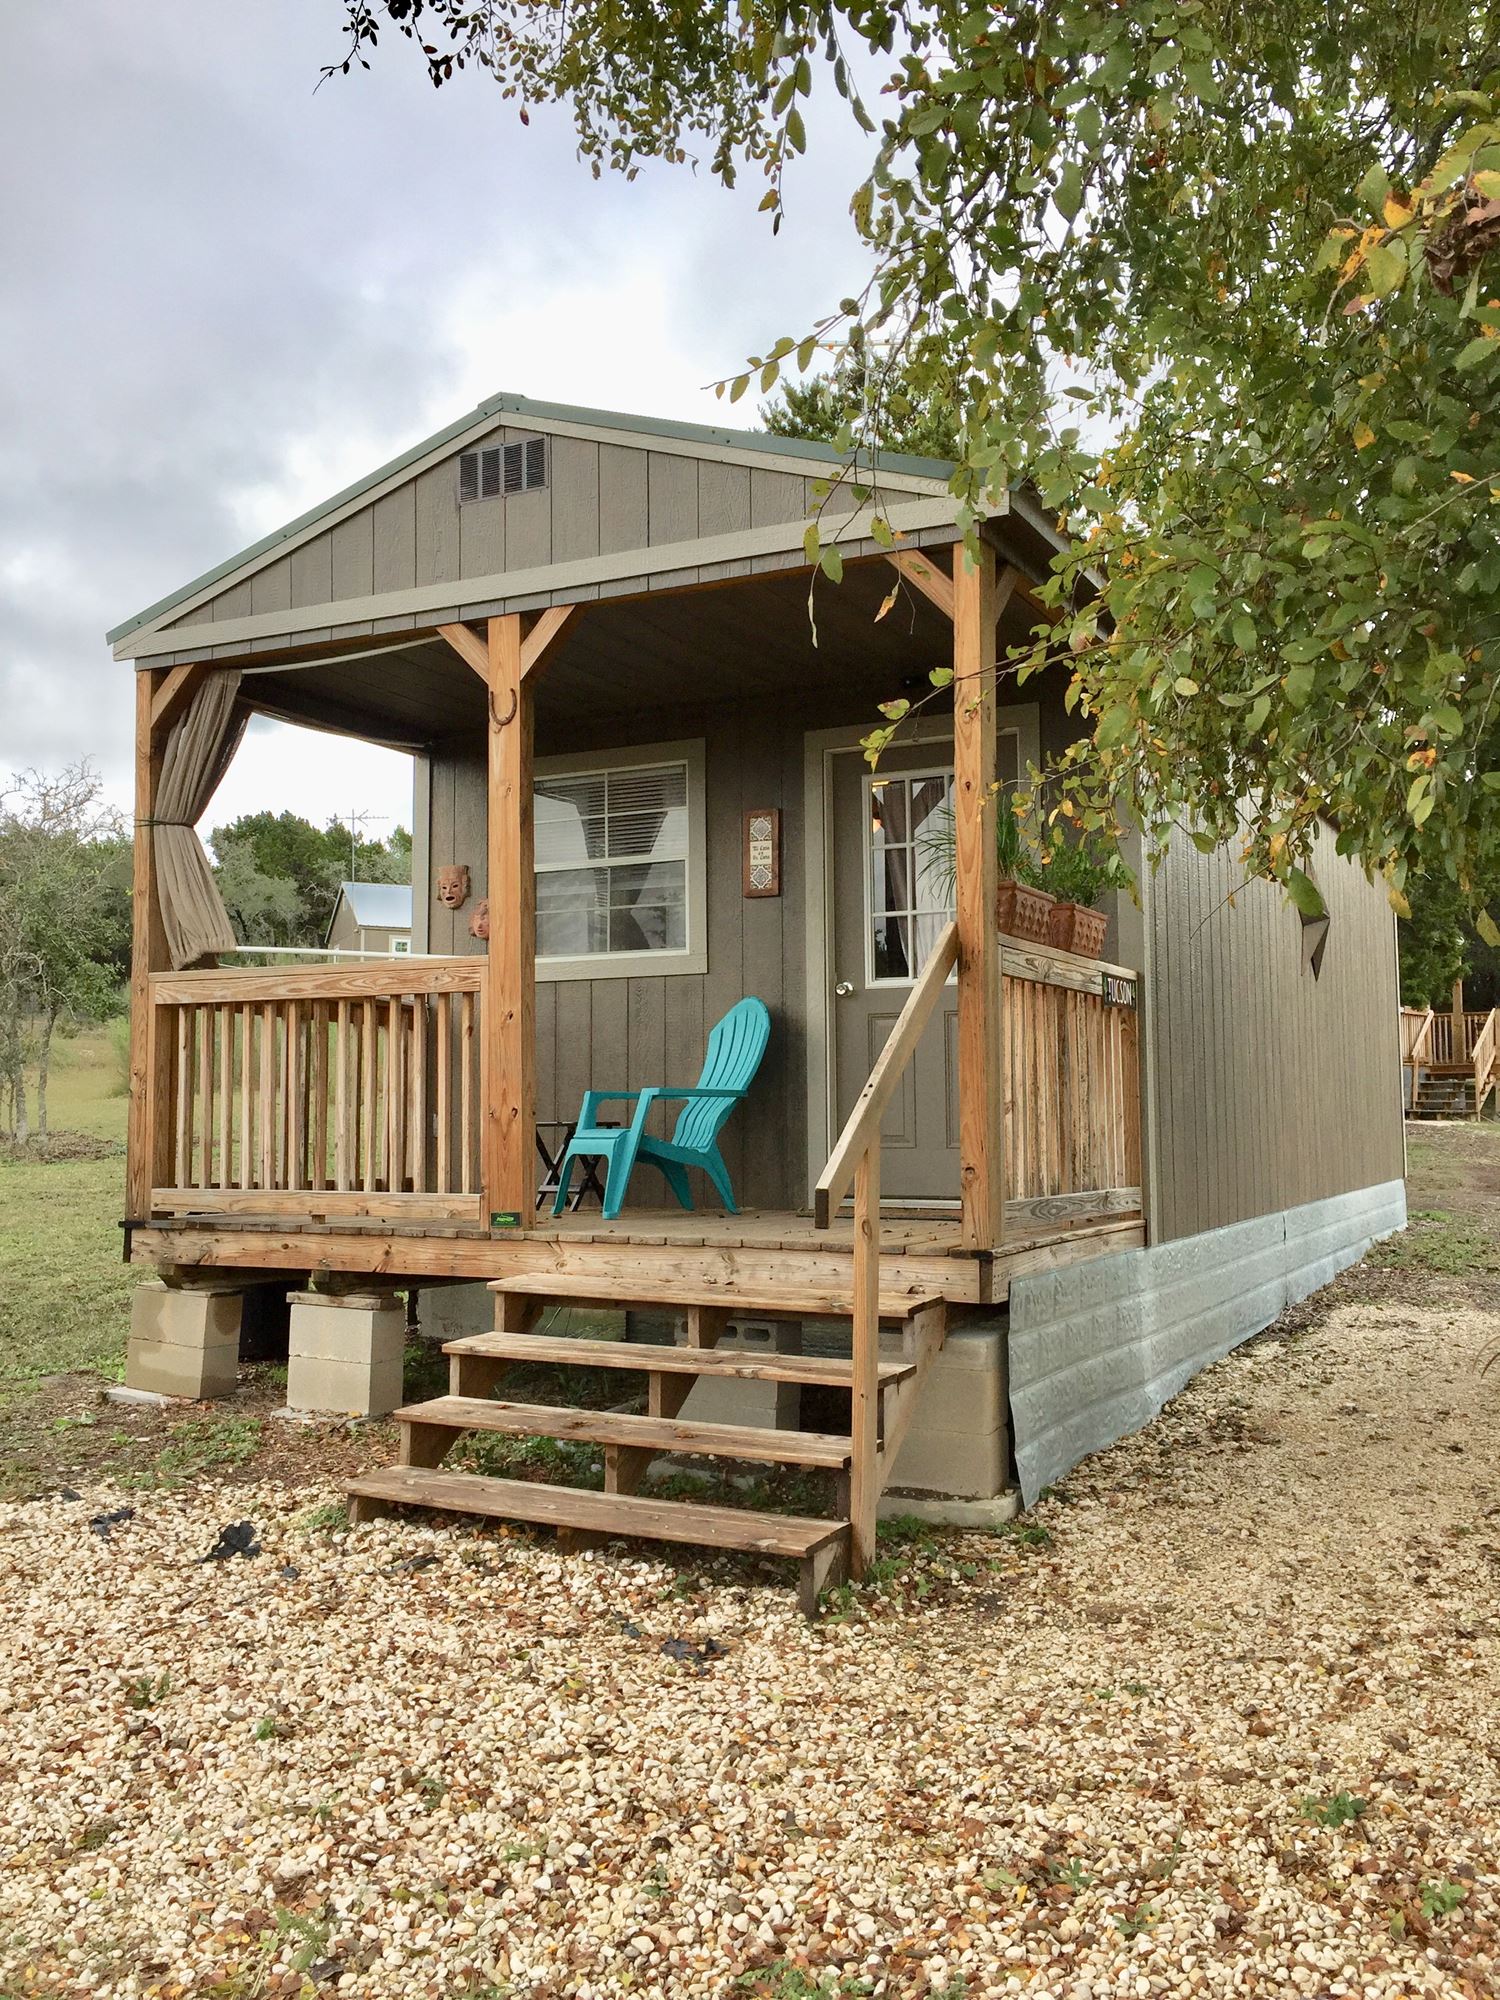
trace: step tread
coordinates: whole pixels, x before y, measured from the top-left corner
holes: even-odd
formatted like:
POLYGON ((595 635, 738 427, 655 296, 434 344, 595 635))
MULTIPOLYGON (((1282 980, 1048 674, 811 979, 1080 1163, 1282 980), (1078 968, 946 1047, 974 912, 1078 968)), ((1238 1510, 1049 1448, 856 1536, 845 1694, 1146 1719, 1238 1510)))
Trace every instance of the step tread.
POLYGON ((852 1446, 849 1436, 779 1430, 766 1427, 697 1422, 572 1407, 536 1405, 450 1395, 396 1410, 394 1421, 525 1436, 546 1436, 569 1440, 843 1470, 851 1464, 852 1446))
MULTIPOLYGON (((468 1336, 445 1344, 443 1351, 450 1355, 470 1355, 549 1365, 592 1366, 647 1372, 684 1373, 840 1387, 851 1386, 852 1362, 844 1358, 788 1354, 751 1354, 734 1347, 692 1347, 526 1334, 496 1333, 468 1336)), ((905 1379, 915 1371, 913 1362, 885 1358, 878 1363, 878 1378, 884 1386, 905 1379)))
POLYGON ((685 1502, 611 1494, 454 1472, 413 1468, 386 1468, 349 1479, 345 1490, 353 1497, 623 1536, 688 1543, 801 1558, 847 1534, 847 1521, 770 1514, 685 1502))
MULTIPOLYGON (((670 1283, 670 1297, 662 1298, 663 1279, 647 1276, 638 1279, 553 1273, 535 1273, 492 1281, 489 1289, 508 1294, 572 1300, 584 1304, 619 1304, 668 1309, 705 1306, 722 1308, 737 1317, 804 1316, 852 1317, 852 1291, 820 1286, 722 1286, 674 1279, 670 1283)), ((940 1294, 880 1293, 879 1310, 881 1318, 900 1321, 943 1303, 940 1294)))

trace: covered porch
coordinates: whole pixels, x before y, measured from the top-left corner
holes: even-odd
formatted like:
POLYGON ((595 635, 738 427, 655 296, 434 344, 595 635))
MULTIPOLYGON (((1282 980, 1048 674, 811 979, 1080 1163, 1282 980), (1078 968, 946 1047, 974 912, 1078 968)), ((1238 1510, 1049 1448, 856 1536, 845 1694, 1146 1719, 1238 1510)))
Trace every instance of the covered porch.
MULTIPOLYGON (((815 829, 792 811, 790 757, 834 720, 857 729, 903 689, 953 746, 953 942, 935 981, 917 964, 871 1035, 868 1069, 885 1077, 884 1120, 861 1119, 862 1146, 883 1133, 899 1147, 913 1055, 946 984, 950 1152, 917 1205, 956 1229, 955 1250, 987 1258, 1048 1226, 1139 1211, 1135 971, 1000 937, 994 922, 995 857, 986 809, 996 782, 995 636, 1031 622, 1024 579, 989 550, 952 572, 950 550, 851 562, 842 586, 820 589, 812 644, 805 569, 446 625, 391 642, 141 669, 136 995, 128 1216, 131 1223, 351 1225, 401 1236, 434 1228, 490 1240, 579 1235, 587 1211, 556 1226, 536 1207, 539 1181, 584 1087, 691 1081, 712 1019, 746 992, 765 992, 775 1021, 768 1066, 730 1128, 740 1203, 833 1223, 850 1181, 828 1203, 824 1166, 846 1158, 864 1068, 838 1092, 828 1050, 833 965, 813 965, 812 902, 832 900, 815 829), (167 733, 220 664, 241 671, 241 699, 263 712, 414 749, 429 787, 458 794, 418 819, 415 955, 363 965, 164 969, 155 899, 151 788, 167 733), (706 888, 693 961, 639 961, 630 977, 538 978, 533 760, 696 727, 709 737, 706 888), (785 802, 783 892, 775 903, 740 896, 740 799, 785 802), (490 908, 488 943, 477 943, 431 897, 436 868, 463 852, 490 908), (758 738, 747 717, 797 706, 781 739, 758 738), (924 998, 923 1020, 886 1023, 910 994, 924 998), (940 664, 954 668, 953 694, 934 693, 927 676, 940 664), (894 583, 895 610, 875 616, 894 583)), ((620 1225, 650 1234, 652 1210, 630 1207, 620 1225)), ((883 1207, 893 1217, 911 1192, 896 1179, 883 1207)))

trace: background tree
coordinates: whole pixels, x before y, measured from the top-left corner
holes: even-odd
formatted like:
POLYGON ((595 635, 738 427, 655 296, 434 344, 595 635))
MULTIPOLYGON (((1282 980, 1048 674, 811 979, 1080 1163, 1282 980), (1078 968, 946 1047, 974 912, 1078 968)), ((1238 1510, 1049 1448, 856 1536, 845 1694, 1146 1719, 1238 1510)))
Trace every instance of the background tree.
POLYGON ((296 813, 244 815, 213 831, 211 838, 218 882, 237 935, 244 943, 322 947, 343 880, 409 882, 411 878, 411 835, 399 825, 385 842, 351 835, 348 825, 332 819, 322 831, 296 813))
POLYGON ((14 775, 0 798, 0 1076, 12 1131, 22 1143, 30 1137, 27 1071, 36 1068, 38 1136, 48 1132, 47 1092, 53 1036, 60 1020, 100 1020, 118 1007, 121 974, 129 937, 128 845, 121 816, 104 803, 99 773, 87 761, 52 777, 32 770, 14 775))
MULTIPOLYGON (((1207 846, 1229 840, 1308 910, 1320 901, 1303 864, 1322 818, 1406 910, 1408 879, 1446 879, 1472 904, 1500 870, 1494 695, 1500 578, 1499 289, 1488 272, 1500 234, 1500 20, 1494 0, 1423 0, 1399 10, 1360 0, 1060 0, 968 10, 922 0, 641 9, 588 0, 348 0, 344 71, 369 62, 387 30, 401 35, 438 82, 480 64, 516 104, 568 101, 585 159, 633 175, 645 158, 705 162, 727 182, 748 169, 764 177, 763 208, 779 223, 787 167, 806 147, 805 109, 821 81, 871 137, 871 168, 850 202, 871 277, 815 324, 782 336, 726 388, 731 401, 833 348, 836 366, 898 367, 916 401, 941 393, 961 415, 953 486, 964 524, 1028 480, 1075 535, 1050 587, 1063 621, 1001 670, 1025 676, 1060 638, 1072 663, 1071 704, 1093 727, 1071 759, 1069 802, 1083 825, 1107 825, 1122 795, 1162 841, 1182 822, 1207 846), (884 65, 884 90, 862 89, 872 63, 884 65)), ((852 448, 882 442, 880 417, 842 434, 852 448)), ((839 556, 813 532, 808 548, 837 577, 839 556)))

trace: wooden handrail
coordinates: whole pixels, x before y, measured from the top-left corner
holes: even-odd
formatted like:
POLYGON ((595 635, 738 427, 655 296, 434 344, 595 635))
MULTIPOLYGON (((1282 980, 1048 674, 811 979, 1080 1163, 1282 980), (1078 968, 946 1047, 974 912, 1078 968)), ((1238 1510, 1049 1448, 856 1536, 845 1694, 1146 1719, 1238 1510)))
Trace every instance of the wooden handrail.
POLYGON ((959 953, 958 923, 949 922, 921 970, 832 1151, 815 1191, 815 1227, 826 1229, 855 1176, 861 1158, 878 1140, 883 1115, 930 1019, 959 953))
POLYGON ((1474 1102, 1475 1120, 1480 1119, 1495 1067, 1497 1048, 1497 1010, 1491 1009, 1475 1039, 1473 1050, 1474 1102))
POLYGON ((376 964, 274 968, 237 968, 151 974, 150 991, 153 1002, 166 1005, 232 1004, 259 1001, 356 998, 479 991, 485 975, 485 960, 477 957, 415 960, 397 954, 376 964))
POLYGON ((1403 1062, 1414 1066, 1420 1064, 1426 1056, 1436 1017, 1432 1007, 1428 1006, 1425 1010, 1402 1009, 1403 1062))

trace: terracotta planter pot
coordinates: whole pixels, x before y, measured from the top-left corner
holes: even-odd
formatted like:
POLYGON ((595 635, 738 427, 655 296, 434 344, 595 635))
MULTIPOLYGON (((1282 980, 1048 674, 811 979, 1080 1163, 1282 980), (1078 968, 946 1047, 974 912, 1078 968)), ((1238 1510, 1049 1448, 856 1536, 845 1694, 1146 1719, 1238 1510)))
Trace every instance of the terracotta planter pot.
POLYGON ((1087 958, 1099 958, 1102 954, 1108 927, 1108 916, 1103 912, 1068 901, 1058 901, 1053 904, 1049 920, 1049 943, 1055 947, 1087 958))
POLYGON ((998 929, 1005 934, 1028 942, 1047 943, 1049 934, 1049 917, 1055 900, 1047 893, 1005 878, 997 886, 996 913, 998 929))

